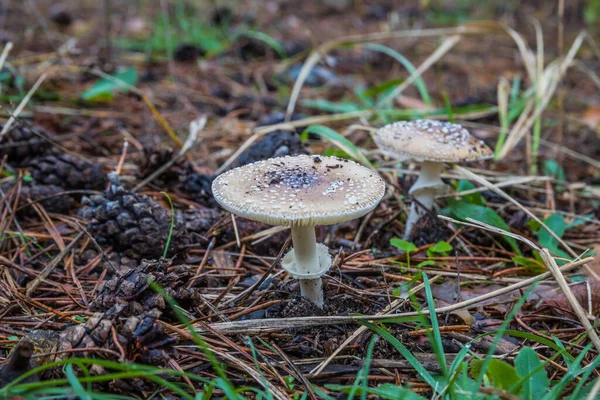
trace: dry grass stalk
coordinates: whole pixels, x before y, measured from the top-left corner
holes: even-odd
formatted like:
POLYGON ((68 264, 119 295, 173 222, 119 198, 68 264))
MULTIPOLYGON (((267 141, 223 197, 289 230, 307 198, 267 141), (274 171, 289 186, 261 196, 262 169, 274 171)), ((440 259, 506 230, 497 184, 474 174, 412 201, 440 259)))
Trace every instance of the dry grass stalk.
MULTIPOLYGON (((256 334, 276 331, 294 328, 303 328, 326 325, 343 324, 356 323, 361 320, 370 321, 384 321, 404 317, 415 317, 419 315, 418 311, 403 313, 384 315, 346 316, 324 316, 289 318, 279 318, 230 322, 213 324, 212 328, 220 332, 227 333, 235 333, 256 334)), ((536 282, 552 277, 552 272, 546 272, 514 284, 456 304, 438 308, 434 310, 437 314, 441 314, 471 307, 483 301, 491 299, 513 291, 521 289, 529 286, 536 282)), ((564 272, 571 271, 593 261, 592 256, 584 259, 571 262, 561 267, 559 271, 564 272)), ((429 309, 423 309, 421 313, 428 313, 429 309)), ((200 332, 204 331, 201 327, 197 327, 200 332)))

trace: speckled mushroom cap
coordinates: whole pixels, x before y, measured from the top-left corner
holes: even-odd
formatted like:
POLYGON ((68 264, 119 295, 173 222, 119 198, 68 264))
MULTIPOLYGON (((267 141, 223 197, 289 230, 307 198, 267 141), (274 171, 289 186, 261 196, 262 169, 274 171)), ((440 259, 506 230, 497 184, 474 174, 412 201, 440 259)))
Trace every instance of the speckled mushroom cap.
POLYGON ((290 226, 311 226, 335 224, 360 217, 374 209, 384 195, 385 183, 376 172, 352 161, 334 157, 300 155, 281 157, 260 161, 230 170, 217 177, 212 184, 213 196, 225 209, 239 216, 273 225, 290 226))
POLYGON ((482 141, 474 137, 464 128, 460 125, 452 123, 433 120, 399 121, 385 126, 376 131, 375 142, 382 151, 397 158, 410 159, 417 161, 452 162, 473 161, 487 159, 493 156, 492 150, 482 141))

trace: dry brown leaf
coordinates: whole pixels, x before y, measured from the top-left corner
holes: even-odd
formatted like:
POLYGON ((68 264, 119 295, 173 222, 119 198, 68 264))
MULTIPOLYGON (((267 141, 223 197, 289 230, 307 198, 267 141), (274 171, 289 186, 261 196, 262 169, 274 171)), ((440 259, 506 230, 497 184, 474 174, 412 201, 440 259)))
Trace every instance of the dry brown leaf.
POLYGON ((588 106, 582 116, 582 121, 591 128, 594 129, 600 128, 600 104, 593 104, 588 106))
MULTIPOLYGON (((586 312, 595 316, 600 314, 600 281, 594 280, 589 280, 589 281, 570 286, 571 290, 578 301, 586 312), (590 303, 589 297, 591 294, 591 310, 589 305, 590 303)), ((561 292, 545 301, 545 305, 550 306, 553 311, 561 315, 563 315, 572 313, 572 309, 569 304, 565 295, 561 292)))

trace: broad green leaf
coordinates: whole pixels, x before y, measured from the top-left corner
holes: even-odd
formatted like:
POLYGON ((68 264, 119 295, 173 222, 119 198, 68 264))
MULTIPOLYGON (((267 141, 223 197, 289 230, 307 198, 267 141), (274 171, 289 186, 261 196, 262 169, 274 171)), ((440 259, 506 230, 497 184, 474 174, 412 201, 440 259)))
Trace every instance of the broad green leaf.
MULTIPOLYGON (((566 225, 562 216, 558 214, 553 214, 544 220, 545 225, 561 239, 564 234, 566 229, 566 225)), ((542 246, 551 250, 557 249, 558 243, 556 239, 544 228, 540 228, 539 232, 539 242, 542 246)))
MULTIPOLYGON (((492 383, 494 387, 506 390, 519 381, 519 377, 514 367, 503 361, 496 359, 489 360, 487 371, 485 373, 492 383)), ((471 376, 478 377, 484 364, 484 361, 479 359, 475 359, 471 361, 471 376)))
POLYGON ((558 180, 565 180, 565 173, 564 169, 560 166, 556 160, 551 159, 543 161, 543 171, 544 175, 554 178, 558 180))
POLYGON ((545 272, 546 268, 544 263, 532 258, 528 258, 523 256, 516 256, 511 259, 516 264, 525 267, 528 271, 535 274, 545 272))
MULTIPOLYGON (((464 200, 458 200, 449 199, 449 206, 451 211, 455 217, 461 220, 465 220, 469 218, 488 224, 500 229, 510 232, 510 228, 502 218, 493 210, 491 208, 472 204, 464 200)), ((502 236, 503 238, 517 254, 521 254, 516 241, 514 238, 507 236, 502 236)))
POLYGON ((372 165, 368 159, 364 155, 353 143, 332 129, 321 125, 310 125, 303 131, 302 136, 306 136, 311 133, 318 135, 329 141, 336 146, 341 149, 353 158, 368 167, 372 167, 372 165))
POLYGON ((523 398, 529 400, 537 398, 548 390, 550 383, 539 357, 533 349, 529 347, 523 347, 515 359, 515 368, 519 377, 523 380, 522 384, 523 398))
POLYGON ((397 248, 406 252, 407 253, 411 252, 417 249, 417 248, 413 243, 397 238, 391 238, 390 241, 390 245, 391 245, 397 248))
MULTIPOLYGON (((479 391, 479 384, 474 380, 470 378, 467 372, 468 366, 466 362, 461 365, 462 369, 458 377, 455 381, 455 386, 451 388, 453 389, 455 393, 461 393, 473 395, 479 391)), ((464 398, 470 398, 465 396, 464 398)))
MULTIPOLYGON (((472 204, 484 206, 486 203, 480 191, 466 195, 460 197, 466 200, 472 204)), ((456 189, 459 193, 460 192, 471 190, 477 188, 471 182, 467 180, 462 179, 457 182, 456 189)))
MULTIPOLYGON (((545 228, 541 227, 538 232, 538 240, 541 246, 564 258, 571 258, 568 254, 558 248, 558 242, 545 228)), ((561 239, 566 230, 566 225, 563 216, 557 214, 553 214, 544 220, 545 225, 561 239)))
POLYGON ((440 241, 426 251, 429 257, 433 257, 437 255, 447 255, 447 253, 453 249, 452 245, 444 241, 440 241))
POLYGON ((134 66, 112 75, 112 79, 104 78, 98 81, 89 89, 82 94, 82 99, 87 102, 108 101, 113 99, 115 92, 119 90, 126 91, 137 82, 138 76, 137 70, 134 66))

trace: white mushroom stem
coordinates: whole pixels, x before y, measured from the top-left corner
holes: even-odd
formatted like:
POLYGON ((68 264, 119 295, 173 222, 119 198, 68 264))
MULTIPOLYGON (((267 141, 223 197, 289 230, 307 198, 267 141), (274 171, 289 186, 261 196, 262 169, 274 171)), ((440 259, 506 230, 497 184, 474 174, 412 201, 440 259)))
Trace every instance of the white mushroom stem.
MULTIPOLYGON (((433 208, 435 195, 439 192, 439 187, 445 185, 441 179, 441 173, 444 163, 436 162, 426 161, 422 163, 419 177, 409 191, 418 202, 426 209, 430 210, 433 208)), ((405 227, 404 240, 408 240, 414 225, 425 212, 421 209, 414 200, 411 205, 410 213, 406 221, 405 227)))
MULTIPOLYGON (((320 272, 320 268, 315 231, 315 227, 311 226, 306 226, 302 227, 292 227, 291 229, 294 253, 297 271, 304 274, 312 274, 320 272)), ((300 279, 301 295, 316 304, 317 306, 322 307, 324 304, 321 277, 314 279, 300 279)))

